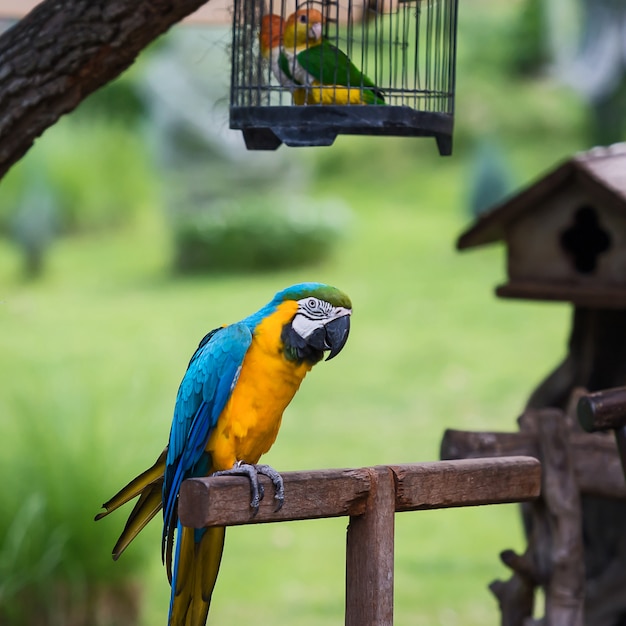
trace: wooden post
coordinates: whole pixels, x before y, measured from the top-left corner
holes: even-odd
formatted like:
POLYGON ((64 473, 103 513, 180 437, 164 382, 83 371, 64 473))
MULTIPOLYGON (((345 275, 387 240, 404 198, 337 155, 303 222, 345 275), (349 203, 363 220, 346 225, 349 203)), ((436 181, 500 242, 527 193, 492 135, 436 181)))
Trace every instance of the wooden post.
POLYGON ((549 626, 583 626, 585 574, 582 533, 582 517, 579 491, 574 474, 573 460, 568 440, 568 434, 564 413, 556 410, 541 411, 540 419, 536 420, 543 466, 543 477, 542 498, 546 505, 547 518, 550 528, 550 535, 544 548, 549 548, 550 559, 547 565, 545 620, 549 626))
POLYGON ((345 626, 393 626, 394 549, 395 487, 394 475, 389 467, 376 467, 371 469, 371 487, 365 512, 357 516, 351 516, 347 532, 345 626))

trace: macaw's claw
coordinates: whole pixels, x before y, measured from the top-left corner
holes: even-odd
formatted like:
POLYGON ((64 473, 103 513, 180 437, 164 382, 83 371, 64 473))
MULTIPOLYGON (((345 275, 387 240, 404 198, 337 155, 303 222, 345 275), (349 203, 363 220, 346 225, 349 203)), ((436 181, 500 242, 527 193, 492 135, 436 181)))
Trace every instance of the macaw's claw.
POLYGON ((277 502, 277 507, 274 511, 278 511, 282 508, 284 501, 284 487, 282 478, 278 472, 268 465, 253 465, 238 461, 232 469, 216 471, 211 475, 216 476, 239 475, 247 476, 250 482, 251 494, 251 499, 250 506, 253 511, 253 516, 258 513, 260 502, 264 496, 264 490, 263 485, 258 482, 258 474, 262 474, 268 476, 274 485, 275 493, 274 497, 277 502))
POLYGON ((258 474, 262 474, 266 476, 271 480, 275 490, 274 498, 276 501, 276 505, 275 512, 279 512, 284 503, 284 485, 282 477, 275 469, 268 465, 255 465, 258 474))

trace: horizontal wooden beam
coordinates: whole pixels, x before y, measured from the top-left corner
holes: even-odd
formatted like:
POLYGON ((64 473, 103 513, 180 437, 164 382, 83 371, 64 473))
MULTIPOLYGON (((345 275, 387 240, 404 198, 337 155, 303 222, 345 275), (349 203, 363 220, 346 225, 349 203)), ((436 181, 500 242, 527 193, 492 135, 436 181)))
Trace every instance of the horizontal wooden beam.
MULTIPOLYGON (((370 490, 381 467, 371 468, 323 470, 284 473, 285 501, 283 508, 276 513, 271 482, 264 475, 259 478, 266 494, 257 514, 253 515, 249 505, 250 489, 247 477, 213 477, 189 479, 183 482, 179 502, 179 515, 183 525, 193 527, 225 526, 344 516, 357 516, 365 513, 370 490)), ((395 511, 404 511, 490 504, 528 500, 538 496, 540 489, 540 464, 535 458, 511 457, 423 463, 389 466, 395 481, 395 511)))
POLYGON ((541 472, 540 463, 534 458, 519 455, 506 457, 440 461, 436 462, 391 466, 396 478, 396 511, 407 511, 483 505, 525 501, 538 497, 540 492, 541 472))
POLYGON ((179 501, 179 516, 183 525, 195 527, 235 525, 363 514, 371 483, 368 468, 356 469, 322 470, 284 473, 285 501, 281 510, 276 513, 272 482, 266 476, 259 476, 259 482, 263 487, 266 494, 260 505, 257 515, 253 516, 250 506, 250 483, 246 477, 229 476, 188 479, 182 483, 179 501))
MULTIPOLYGON (((571 433, 570 437, 575 475, 580 491, 584 494, 611 498, 626 499, 626 484, 616 446, 615 439, 607 434, 571 433)), ((454 430, 450 429, 445 431, 442 441, 440 455, 442 459, 463 459, 491 457, 500 457, 504 455, 522 455, 540 458, 539 445, 535 434, 528 432, 483 432, 454 430)))

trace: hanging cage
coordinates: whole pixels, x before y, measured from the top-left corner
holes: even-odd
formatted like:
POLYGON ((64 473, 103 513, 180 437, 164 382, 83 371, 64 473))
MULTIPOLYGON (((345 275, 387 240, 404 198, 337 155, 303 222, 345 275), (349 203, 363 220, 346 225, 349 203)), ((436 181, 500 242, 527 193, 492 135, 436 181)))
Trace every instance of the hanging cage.
POLYGON ((441 155, 451 155, 454 113, 457 13, 457 0, 327 0, 296 3, 292 0, 234 0, 230 118, 230 127, 242 130, 248 149, 274 150, 283 143, 289 146, 312 146, 331 145, 338 134, 413 136, 435 137, 441 155), (355 71, 346 70, 346 63, 351 64, 355 71))

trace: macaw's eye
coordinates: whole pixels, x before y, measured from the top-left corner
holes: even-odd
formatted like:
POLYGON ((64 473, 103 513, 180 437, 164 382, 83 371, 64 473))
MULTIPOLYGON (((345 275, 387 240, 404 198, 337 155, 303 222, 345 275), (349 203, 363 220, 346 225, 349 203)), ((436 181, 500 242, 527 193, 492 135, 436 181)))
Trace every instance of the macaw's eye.
POLYGON ((329 315, 332 311, 332 304, 314 297, 310 297, 300 301, 300 313, 309 319, 321 319, 329 315))

